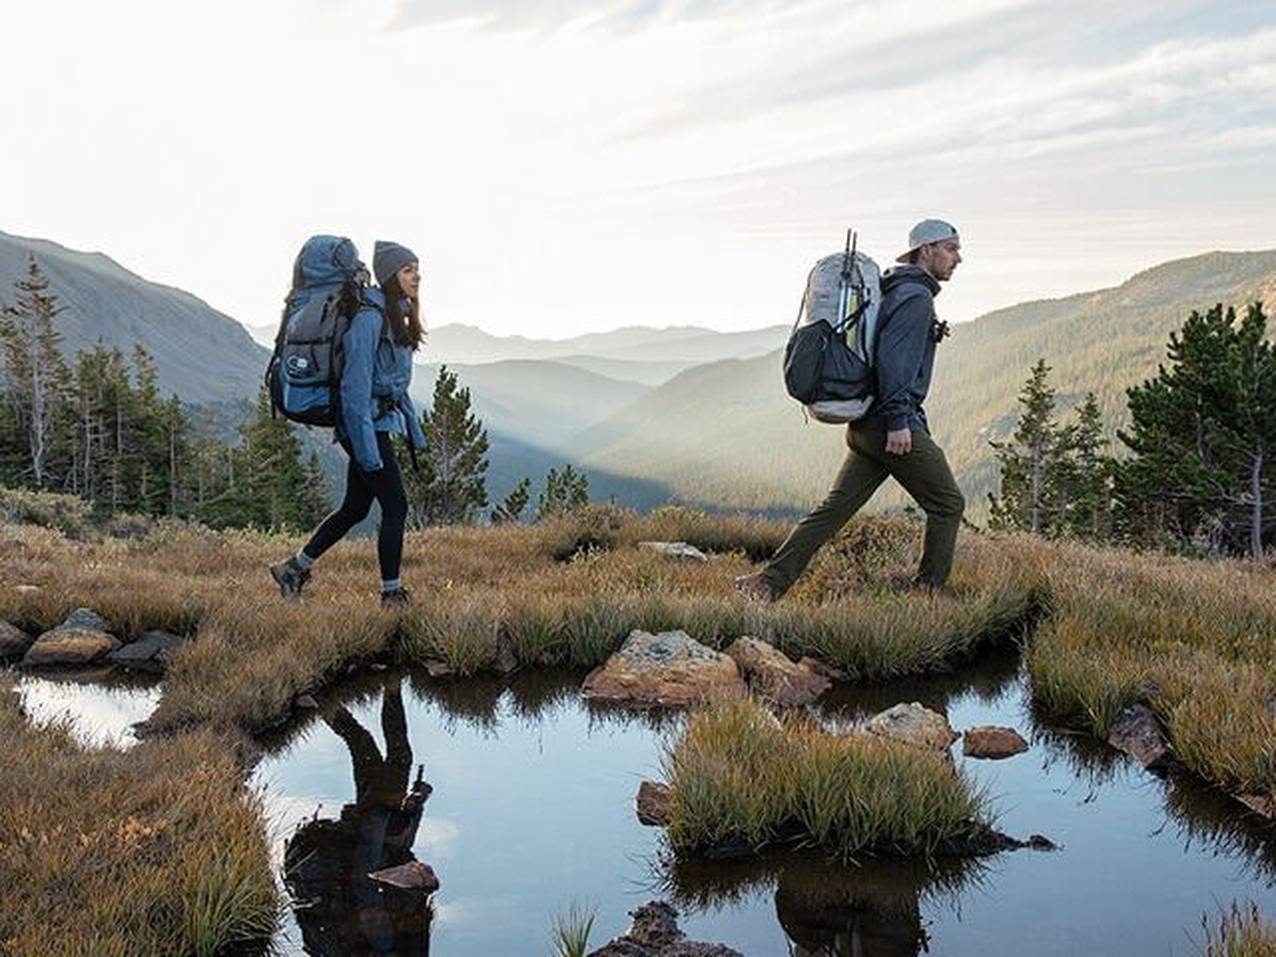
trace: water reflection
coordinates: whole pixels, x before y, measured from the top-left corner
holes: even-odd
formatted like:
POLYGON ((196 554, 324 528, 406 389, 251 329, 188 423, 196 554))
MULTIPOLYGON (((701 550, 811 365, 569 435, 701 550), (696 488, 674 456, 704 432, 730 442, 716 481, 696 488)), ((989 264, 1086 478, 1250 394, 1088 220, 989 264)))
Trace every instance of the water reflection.
POLYGON ((411 778, 413 762, 400 679, 388 681, 382 693, 380 721, 385 744, 384 756, 373 737, 342 704, 325 713, 323 720, 344 742, 351 757, 355 789, 355 803, 343 805, 339 820, 313 819, 301 825, 285 845, 285 882, 295 902, 294 912, 307 952, 312 955, 428 955, 433 906, 427 896, 369 880, 370 873, 416 860, 411 851, 432 786, 424 781, 424 767, 419 765, 414 782, 411 778))
POLYGON ((868 860, 849 866, 833 863, 816 851, 776 854, 753 860, 720 862, 664 857, 658 868, 658 886, 683 907, 701 911, 743 901, 772 889, 775 913, 792 957, 909 957, 928 952, 931 942, 923 912, 945 904, 955 907, 965 891, 982 883, 987 866, 978 860, 868 860))

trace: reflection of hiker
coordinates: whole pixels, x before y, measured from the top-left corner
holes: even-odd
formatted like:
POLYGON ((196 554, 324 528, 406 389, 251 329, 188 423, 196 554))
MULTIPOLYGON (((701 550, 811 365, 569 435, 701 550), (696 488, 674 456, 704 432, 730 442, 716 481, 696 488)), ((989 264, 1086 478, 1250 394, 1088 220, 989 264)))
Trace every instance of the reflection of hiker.
MULTIPOLYGON (((412 356, 424 336, 419 311, 420 275, 417 256, 397 243, 377 242, 372 266, 380 289, 364 290, 364 300, 343 336, 344 357, 340 385, 340 414, 334 434, 349 458, 343 502, 320 525, 298 554, 270 569, 285 598, 300 595, 316 560, 366 517, 375 499, 381 507, 381 520, 378 541, 382 604, 407 605, 409 597, 399 578, 408 502, 390 436, 405 435, 412 449, 425 449, 425 438, 408 392, 412 373, 412 356)), ((292 301, 306 275, 308 242, 295 272, 292 301)))
POLYGON ((373 882, 367 874, 414 860, 412 852, 424 805, 432 790, 419 768, 416 781, 408 786, 413 762, 399 682, 385 688, 380 718, 387 748, 383 758, 373 737, 343 706, 325 721, 346 743, 352 759, 356 799, 342 808, 340 821, 315 819, 302 825, 285 846, 285 868, 288 886, 297 902, 295 913, 309 955, 428 955, 432 907, 422 896, 373 882))
POLYGON ((849 425, 847 435, 849 452, 824 502, 799 522, 767 564, 759 572, 736 580, 736 588, 748 597, 767 602, 780 598, 794 583, 815 553, 861 508, 889 475, 895 478, 921 506, 927 517, 924 551, 913 585, 930 588, 943 587, 950 573, 964 502, 942 449, 931 438, 923 406, 930 383, 936 345, 947 333, 947 326, 937 320, 932 300, 962 260, 956 228, 940 220, 924 220, 910 230, 908 251, 896 259, 904 265, 887 271, 883 277, 875 365, 878 401, 864 418, 849 425))

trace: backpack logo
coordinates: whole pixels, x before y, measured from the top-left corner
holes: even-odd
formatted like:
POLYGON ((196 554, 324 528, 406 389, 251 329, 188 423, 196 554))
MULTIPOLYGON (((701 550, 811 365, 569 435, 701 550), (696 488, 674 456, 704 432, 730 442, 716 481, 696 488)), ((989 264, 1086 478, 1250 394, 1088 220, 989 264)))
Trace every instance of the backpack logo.
POLYGON ((368 276, 351 241, 342 237, 314 236, 304 244, 295 264, 293 287, 286 302, 273 353, 265 376, 274 409, 290 420, 309 425, 334 427, 340 419, 340 384, 344 358, 342 340, 351 320, 361 306, 368 276))

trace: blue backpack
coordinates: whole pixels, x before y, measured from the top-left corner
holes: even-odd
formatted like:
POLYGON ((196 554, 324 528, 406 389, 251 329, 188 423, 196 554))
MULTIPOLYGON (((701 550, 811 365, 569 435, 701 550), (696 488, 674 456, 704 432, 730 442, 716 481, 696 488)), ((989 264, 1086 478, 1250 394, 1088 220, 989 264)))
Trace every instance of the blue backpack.
POLYGON ((287 419, 307 425, 334 427, 340 419, 340 387, 343 364, 343 337, 357 310, 369 304, 364 292, 370 279, 353 243, 348 238, 322 235, 309 238, 295 260, 292 290, 286 300, 274 348, 265 376, 273 407, 287 419))

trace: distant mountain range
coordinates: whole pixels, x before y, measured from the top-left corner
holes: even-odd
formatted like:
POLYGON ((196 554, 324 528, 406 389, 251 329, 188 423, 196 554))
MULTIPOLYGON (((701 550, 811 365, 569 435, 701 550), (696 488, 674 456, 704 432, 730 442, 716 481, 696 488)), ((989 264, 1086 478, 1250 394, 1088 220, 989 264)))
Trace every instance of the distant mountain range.
POLYGON ((78 252, 46 240, 13 236, 0 232, 0 303, 11 302, 14 281, 26 276, 29 255, 33 253, 65 310, 57 319, 64 353, 71 356, 100 341, 129 355, 135 343, 142 343, 155 357, 161 391, 177 393, 194 404, 255 395, 269 354, 237 322, 187 292, 144 280, 102 253, 78 252))
MULTIPOLYGON (((844 453, 843 430, 803 421, 802 410, 783 393, 779 357, 789 329, 783 326, 725 334, 695 326, 631 327, 557 340, 491 335, 471 326, 450 324, 432 330, 412 387, 418 402, 428 405, 440 363, 455 369, 490 433, 489 496, 496 502, 525 474, 538 483, 548 467, 584 464, 595 495, 647 508, 670 498, 715 508, 794 513, 821 497, 844 453)), ((1209 254, 1158 265, 1111 289, 1017 305, 957 326, 939 351, 928 411, 937 440, 945 447, 976 516, 998 476, 989 443, 1014 431, 1017 393, 1037 357, 1051 363, 1061 409, 1069 410, 1090 390, 1097 392, 1112 432, 1125 421, 1125 389, 1153 373, 1169 337, 1191 310, 1261 300, 1276 307, 1276 251, 1209 254)), ((258 343, 233 320, 185 292, 145 281, 102 254, 77 252, 43 241, 0 235, 0 304, 9 300, 13 280, 24 274, 27 254, 33 251, 67 310, 58 320, 68 354, 100 340, 128 351, 139 341, 156 357, 162 388, 196 402, 228 408, 255 395, 275 328, 254 330, 258 343)), ((895 507, 907 500, 887 483, 874 506, 895 507)))

